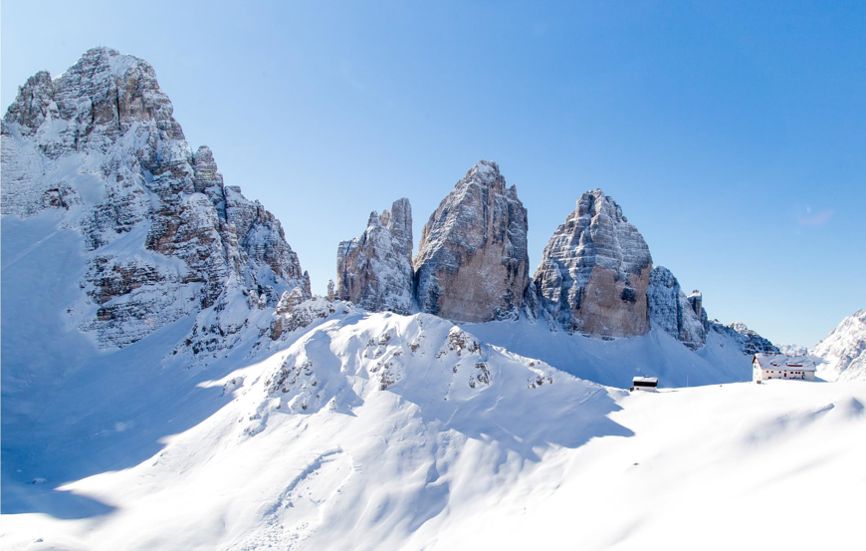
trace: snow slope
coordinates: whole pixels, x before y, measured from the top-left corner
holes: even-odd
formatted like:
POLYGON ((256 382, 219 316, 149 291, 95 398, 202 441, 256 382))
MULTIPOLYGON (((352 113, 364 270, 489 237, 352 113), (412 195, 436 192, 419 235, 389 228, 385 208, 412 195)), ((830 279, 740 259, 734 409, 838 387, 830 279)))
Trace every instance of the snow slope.
POLYGON ((670 386, 747 378, 746 356, 719 334, 697 355, 665 333, 607 341, 551 332, 543 323, 507 322, 458 325, 430 315, 366 314, 336 302, 309 326, 289 331, 275 341, 259 336, 271 326, 271 315, 251 319, 243 341, 206 365, 175 349, 196 320, 188 316, 118 351, 103 351, 68 318, 67 307, 79 298, 78 276, 86 267, 79 232, 58 226, 58 212, 49 211, 28 219, 3 217, 2 282, 2 508, 0 546, 5 549, 444 549, 547 544, 551 548, 632 548, 663 539, 682 549, 713 531, 712 543, 741 544, 752 539, 756 518, 787 529, 756 534, 783 543, 850 541, 858 527, 857 508, 842 506, 863 495, 865 384, 774 382, 766 385, 726 384, 634 395, 573 376, 626 385, 633 373, 657 374, 670 386), (795 515, 808 515, 810 523, 789 521, 795 515))
POLYGON ((541 321, 520 320, 513 322, 506 321, 464 325, 468 330, 484 340, 525 356, 538 358, 562 370, 579 377, 622 388, 628 388, 634 375, 658 376, 662 387, 691 386, 751 380, 751 356, 744 354, 735 341, 715 331, 708 332, 706 344, 695 353, 661 329, 652 329, 647 335, 604 340, 558 330, 541 321))
POLYGON ((821 361, 818 367, 819 376, 831 380, 866 380, 866 310, 862 309, 842 320, 834 330, 813 349, 812 354, 818 357, 821 361))
MULTIPOLYGON (((745 545, 807 547, 850 543, 859 533, 859 501, 866 487, 863 474, 866 385, 775 381, 762 385, 744 383, 631 394, 578 379, 541 363, 486 344, 447 321, 432 316, 352 313, 333 317, 295 339, 288 348, 241 369, 196 384, 197 391, 209 393, 215 410, 196 424, 162 436, 152 455, 60 484, 60 495, 92 504, 91 510, 72 515, 38 512, 3 516, 0 543, 9 549, 467 549, 471 548, 636 549, 657 541, 672 549, 741 547, 745 545)), ((151 396, 164 387, 145 383, 140 391, 151 396)), ((68 441, 55 449, 62 457, 75 442, 68 441)))

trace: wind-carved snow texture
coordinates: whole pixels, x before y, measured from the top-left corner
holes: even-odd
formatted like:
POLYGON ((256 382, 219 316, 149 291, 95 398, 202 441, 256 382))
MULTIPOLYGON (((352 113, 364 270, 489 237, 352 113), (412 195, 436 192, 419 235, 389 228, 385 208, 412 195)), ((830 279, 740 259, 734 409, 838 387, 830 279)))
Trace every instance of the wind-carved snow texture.
POLYGON ((516 318, 523 304, 524 294, 528 284, 527 212, 518 198, 515 185, 508 188, 496 162, 480 161, 470 169, 438 207, 424 227, 418 253, 414 261, 418 305, 421 311, 438 315, 452 320, 475 322, 516 318))
POLYGON ((530 390, 553 383, 555 370, 543 361, 523 357, 479 341, 476 337, 446 320, 421 313, 410 317, 394 316, 385 319, 375 330, 371 323, 375 318, 359 318, 360 331, 348 323, 331 322, 323 324, 305 334, 290 347, 279 367, 266 381, 266 396, 250 418, 253 422, 248 433, 255 434, 263 428, 269 414, 274 411, 289 413, 314 413, 326 407, 332 410, 346 412, 363 402, 353 381, 366 381, 382 392, 396 387, 399 394, 405 389, 421 390, 424 395, 417 398, 423 402, 437 403, 450 400, 459 403, 469 400, 495 383, 503 370, 508 371, 509 384, 516 378, 522 378, 520 385, 530 390))
POLYGON ((544 250, 541 263, 534 276, 534 282, 539 294, 542 309, 567 330, 595 336, 613 337, 645 334, 650 329, 647 311, 647 290, 652 264, 652 259, 647 245, 637 228, 628 222, 619 205, 601 189, 585 192, 578 200, 576 208, 556 230, 544 250))
POLYGON ((820 358, 822 363, 819 367, 819 376, 833 380, 866 380, 866 310, 861 309, 846 318, 824 339, 816 346, 812 353, 820 358))
POLYGON ((413 244, 411 207, 408 199, 403 198, 394 202, 390 210, 385 210, 380 214, 372 212, 365 230, 361 236, 339 244, 337 256, 337 298, 353 302, 369 311, 390 311, 405 314, 415 311, 414 298, 414 275, 412 263, 412 250, 413 244))
POLYGON ((706 314, 702 306, 702 297, 699 291, 694 291, 687 297, 682 291, 679 283, 675 276, 665 267, 659 266, 654 268, 650 274, 647 296, 649 316, 652 325, 661 329, 679 340, 688 347, 694 350, 701 348, 705 344, 707 333, 705 326, 706 314))
POLYGON ((2 121, 2 214, 29 218, 52 208, 64 212, 63 227, 83 234, 89 266, 81 286, 85 294, 77 304, 67 306, 72 322, 93 335, 101 348, 124 347, 185 316, 198 315, 188 344, 195 352, 231 347, 235 335, 248 324, 249 311, 274 306, 282 293, 297 287, 309 297, 309 281, 275 217, 256 202, 245 199, 238 188, 224 185, 210 150, 204 146, 192 154, 179 124, 174 120, 170 100, 159 88, 153 68, 142 60, 104 48, 90 49, 76 64, 56 80, 44 71, 27 80, 2 121))

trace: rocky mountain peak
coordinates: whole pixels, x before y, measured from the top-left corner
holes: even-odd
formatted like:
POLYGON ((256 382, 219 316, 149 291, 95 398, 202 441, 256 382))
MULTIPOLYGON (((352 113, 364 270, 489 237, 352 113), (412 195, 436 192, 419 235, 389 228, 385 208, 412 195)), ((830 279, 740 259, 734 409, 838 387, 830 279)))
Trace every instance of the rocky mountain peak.
POLYGON ((544 250, 542 260, 534 278, 543 310, 568 330, 602 336, 624 336, 645 334, 649 328, 646 293, 652 268, 652 259, 647 245, 642 236, 623 214, 620 206, 600 189, 584 192, 577 201, 575 209, 556 230, 544 250))
POLYGON ((20 87, 16 99, 9 108, 3 120, 4 132, 6 132, 5 125, 14 123, 20 126, 24 133, 30 133, 42 124, 51 109, 54 96, 54 86, 50 74, 46 71, 40 71, 26 81, 24 85, 20 87))
POLYGON ((523 303, 524 293, 528 285, 527 214, 514 186, 508 187, 495 162, 481 161, 472 167, 440 204, 424 227, 418 253, 414 262, 416 274, 416 294, 420 310, 454 320, 477 322, 516 317, 523 303))
POLYGON ((504 178, 501 174, 497 162, 486 160, 480 160, 468 170, 463 179, 457 185, 469 185, 473 183, 478 183, 483 185, 494 186, 503 189, 507 186, 504 178))
POLYGON ((104 47, 88 51, 57 80, 40 72, 25 83, 2 121, 2 214, 27 217, 52 208, 60 213, 60 227, 82 235, 85 262, 81 301, 65 308, 102 348, 124 347, 185 316, 196 316, 190 348, 197 352, 232 346, 232 338, 248 325, 251 311, 275 305, 283 292, 296 288, 309 297, 309 279, 287 242, 278 220, 258 203, 245 198, 237 187, 225 186, 210 149, 204 146, 192 154, 179 124, 174 120, 171 102, 159 87, 153 67, 142 60, 104 47))
POLYGON ((339 299, 351 301, 370 311, 392 311, 400 313, 415 312, 413 271, 411 259, 413 241, 411 207, 407 198, 401 198, 393 203, 390 210, 385 210, 380 214, 374 211, 369 216, 367 226, 361 236, 339 243, 337 257, 337 277, 336 294, 339 299))
POLYGON ((169 99, 160 89, 154 69, 146 61, 106 48, 95 48, 88 51, 70 68, 54 80, 45 72, 37 73, 25 83, 3 120, 3 134, 33 135, 38 129, 37 141, 44 154, 53 159, 72 150, 98 150, 104 152, 119 138, 135 127, 138 140, 147 144, 140 152, 153 148, 157 141, 164 142, 158 159, 147 159, 153 165, 188 157, 188 151, 180 151, 169 142, 184 141, 184 136, 180 126, 173 118, 173 109, 169 99), (47 119, 53 124, 43 126, 47 119))

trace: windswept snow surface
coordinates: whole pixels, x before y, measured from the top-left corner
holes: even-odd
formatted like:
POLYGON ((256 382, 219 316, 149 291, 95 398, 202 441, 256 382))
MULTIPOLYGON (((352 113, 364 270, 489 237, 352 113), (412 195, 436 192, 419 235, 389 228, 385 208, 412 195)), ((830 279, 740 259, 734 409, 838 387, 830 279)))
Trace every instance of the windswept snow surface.
POLYGON ((546 322, 524 320, 504 321, 481 324, 465 324, 465 328, 483 340, 523 355, 540 359, 560 369, 576 376, 619 388, 629 388, 635 375, 658 377, 660 387, 677 387, 748 381, 752 375, 751 356, 744 354, 735 342, 714 331, 708 332, 706 344, 695 353, 662 329, 654 328, 647 335, 617 338, 608 340, 573 334, 550 328, 546 322))
POLYGON ((572 549, 645 548, 648 542, 673 549, 752 547, 850 547, 859 537, 866 456, 866 383, 815 383, 780 381, 715 385, 632 394, 575 377, 565 370, 619 385, 633 373, 658 374, 671 385, 740 377, 740 364, 726 366, 724 359, 745 357, 721 341, 698 357, 664 333, 607 341, 575 337, 526 322, 458 326, 431 315, 366 314, 344 306, 275 342, 260 338, 270 319, 252 319, 244 340, 224 357, 199 364, 189 353, 172 354, 195 320, 184 318, 119 351, 102 351, 78 330, 66 308, 81 297, 77 284, 84 266, 79 233, 59 228, 51 213, 25 220, 3 217, 2 395, 2 507, 0 549, 86 550, 217 549, 572 549), (715 369, 708 374, 677 378, 687 358, 697 358, 694 370, 715 369))

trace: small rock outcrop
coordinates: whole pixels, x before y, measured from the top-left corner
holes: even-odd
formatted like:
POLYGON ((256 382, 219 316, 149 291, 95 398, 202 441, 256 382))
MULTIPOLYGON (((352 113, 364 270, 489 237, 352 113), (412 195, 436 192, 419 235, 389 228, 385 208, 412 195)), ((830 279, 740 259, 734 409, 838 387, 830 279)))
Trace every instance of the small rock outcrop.
POLYGON ((142 60, 104 47, 87 51, 76 64, 55 80, 42 71, 27 81, 2 120, 2 214, 24 218, 51 209, 60 216, 59 226, 81 234, 86 264, 80 302, 65 307, 79 328, 92 335, 102 348, 125 347, 186 316, 196 316, 187 348, 196 352, 211 351, 232 345, 232 336, 248 325, 251 312, 275 306, 282 293, 296 288, 306 297, 310 296, 309 281, 276 218, 258 203, 245 198, 237 187, 225 186, 210 150, 205 146, 192 153, 175 118, 170 100, 159 87, 153 68, 142 60))
POLYGON ((568 330, 596 336, 611 337, 642 335, 649 330, 647 292, 652 264, 652 259, 646 243, 636 227, 629 223, 618 204, 601 190, 597 189, 583 194, 577 202, 576 208, 556 230, 544 250, 541 263, 534 276, 534 282, 540 298, 541 309, 568 330))
POLYGON ((516 186, 507 187, 496 162, 481 161, 470 169, 438 207, 424 227, 418 254, 414 260, 417 302, 421 311, 457 321, 480 322, 517 317, 523 304, 524 294, 528 284, 527 212, 517 195, 516 186))
POLYGON ((337 255, 337 270, 336 297, 342 300, 350 301, 369 311, 391 311, 405 315, 416 310, 414 303, 414 275, 412 263, 412 222, 411 207, 408 199, 403 198, 394 202, 390 210, 385 210, 380 214, 374 211, 370 215, 366 229, 359 237, 339 243, 337 255))
POLYGON ((674 275, 666 267, 658 266, 653 269, 650 275, 647 293, 648 308, 651 325, 663 330, 678 339, 691 349, 696 350, 703 346, 706 342, 705 313, 702 306, 702 297, 699 291, 694 291, 687 297, 682 291, 679 283, 674 275))

